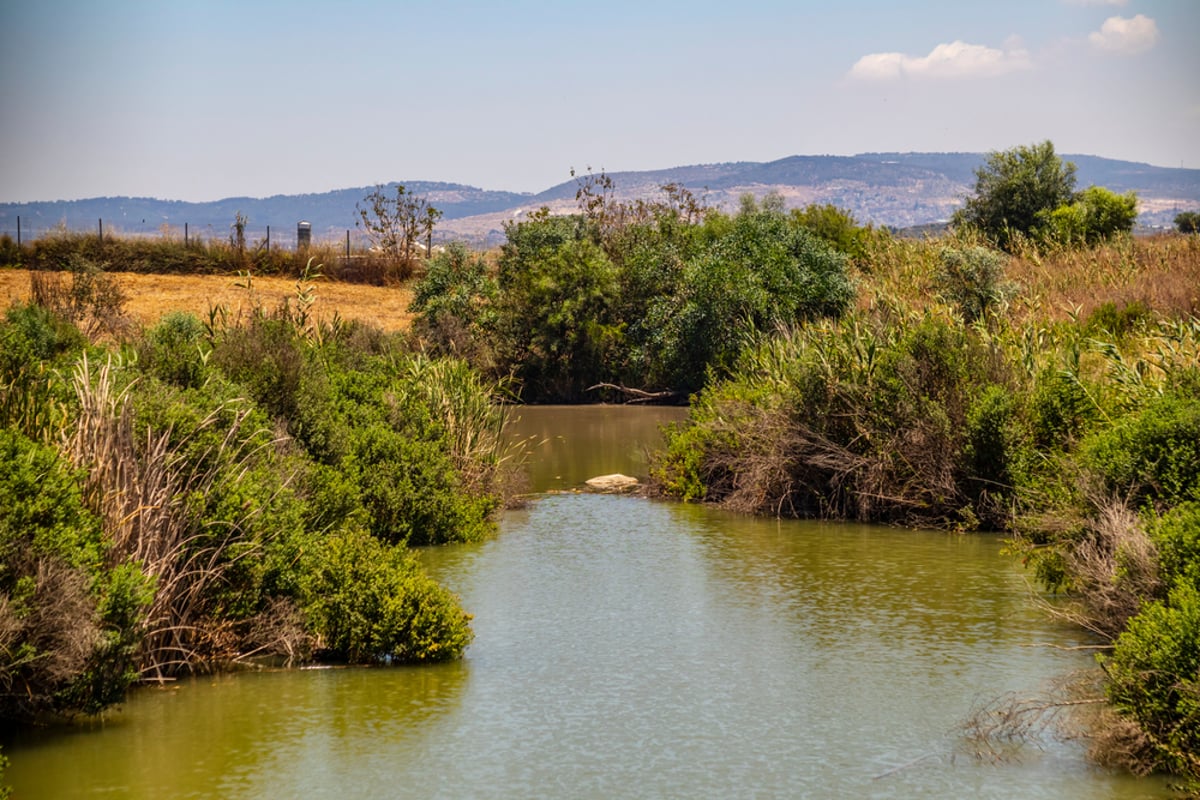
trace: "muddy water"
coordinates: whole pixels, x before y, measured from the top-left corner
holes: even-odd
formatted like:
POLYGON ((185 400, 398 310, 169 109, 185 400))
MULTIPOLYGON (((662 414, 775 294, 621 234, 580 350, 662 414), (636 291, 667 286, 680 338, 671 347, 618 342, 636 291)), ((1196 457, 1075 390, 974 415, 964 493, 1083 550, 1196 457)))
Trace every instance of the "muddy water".
MULTIPOLYGON (((984 753, 961 735, 961 723, 975 708, 1009 691, 1031 696, 1050 680, 1091 663, 1088 655, 1052 647, 1083 643, 1078 632, 1051 622, 1031 607, 1022 575, 993 536, 904 531, 869 526, 747 519, 699 507, 567 492, 547 495, 504 517, 498 537, 482 544, 425 551, 427 568, 458 592, 474 615, 476 638, 461 663, 424 668, 279 671, 207 678, 135 693, 121 711, 81 730, 24 737, 5 746, 17 798, 117 797, 328 798, 371 797, 864 797, 1127 798, 1168 796, 1162 783, 1135 780, 1091 767, 1077 744, 1047 737, 1004 754, 984 753)), ((569 489, 595 473, 645 474, 644 447, 674 410, 524 408, 513 436, 546 442, 533 450, 531 481, 536 490, 569 489)))

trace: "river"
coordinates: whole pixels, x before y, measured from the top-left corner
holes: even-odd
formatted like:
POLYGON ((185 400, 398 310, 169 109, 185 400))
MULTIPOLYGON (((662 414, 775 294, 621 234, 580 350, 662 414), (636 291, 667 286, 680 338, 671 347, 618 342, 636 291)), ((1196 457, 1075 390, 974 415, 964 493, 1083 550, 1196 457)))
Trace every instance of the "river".
POLYGON ((25 736, 5 746, 12 763, 7 776, 18 798, 408 798, 830 797, 1145 798, 1169 796, 1162 781, 1132 779, 1088 765, 1080 744, 1049 736, 999 754, 978 748, 962 736, 961 725, 973 710, 1008 692, 1035 697, 1050 681, 1093 664, 1089 654, 1062 648, 1086 642, 1080 632, 1046 618, 1032 606, 1023 574, 994 537, 828 523, 750 519, 698 506, 570 492, 592 474, 642 473, 659 424, 679 416, 675 408, 522 408, 512 435, 530 443, 528 471, 536 497, 526 508, 505 513, 497 536, 486 543, 422 551, 428 570, 458 593, 474 616, 475 639, 462 662, 430 667, 283 670, 206 677, 133 693, 122 709, 86 726, 25 736))

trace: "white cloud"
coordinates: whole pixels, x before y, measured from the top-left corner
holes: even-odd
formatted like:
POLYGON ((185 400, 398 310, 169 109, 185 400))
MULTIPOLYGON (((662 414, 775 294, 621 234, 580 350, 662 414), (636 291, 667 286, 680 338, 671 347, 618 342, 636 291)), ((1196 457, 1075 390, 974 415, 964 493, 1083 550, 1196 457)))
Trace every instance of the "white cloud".
POLYGON ((1021 48, 1003 50, 956 41, 937 45, 927 56, 912 56, 901 53, 878 53, 865 55, 854 64, 849 73, 851 77, 866 80, 893 80, 905 77, 943 79, 996 76, 1033 67, 1028 52, 1021 48))
POLYGON ((1129 55, 1143 52, 1152 48, 1158 41, 1159 31, 1155 21, 1139 13, 1132 18, 1112 17, 1106 20, 1099 31, 1089 33, 1089 42, 1095 47, 1105 51, 1129 55))

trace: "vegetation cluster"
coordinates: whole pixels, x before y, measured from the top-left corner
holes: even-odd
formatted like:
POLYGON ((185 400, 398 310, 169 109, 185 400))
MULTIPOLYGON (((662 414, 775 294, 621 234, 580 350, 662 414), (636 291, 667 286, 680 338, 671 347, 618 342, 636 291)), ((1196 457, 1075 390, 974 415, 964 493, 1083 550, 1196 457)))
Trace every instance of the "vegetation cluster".
POLYGON ((841 315, 781 329, 742 348, 730 369, 693 397, 690 421, 668 432, 668 448, 654 470, 658 488, 665 494, 760 514, 850 518, 905 525, 1002 530, 1047 589, 1063 594, 1051 608, 1097 635, 1109 711, 1094 738, 1097 759, 1142 772, 1162 770, 1200 779, 1200 471, 1200 241, 1191 235, 1134 240, 1119 229, 1101 236, 1019 237, 970 226, 964 218, 952 236, 927 242, 876 237, 857 264, 858 303, 841 315))
POLYGON ((748 196, 733 215, 706 208, 683 187, 666 186, 662 201, 626 203, 613 200, 611 178, 589 174, 579 180, 579 214, 555 216, 544 209, 506 227, 507 240, 492 267, 483 257, 454 247, 432 259, 415 295, 416 331, 432 351, 462 355, 487 374, 514 377, 524 402, 575 402, 627 396, 672 398, 681 403, 713 374, 729 368, 746 342, 777 327, 841 313, 853 299, 848 264, 875 232, 857 227, 845 214, 829 207, 788 213, 777 195, 759 202, 748 196))
MULTIPOLYGON (((497 386, 528 403, 623 399, 692 403, 689 421, 670 430, 651 479, 660 494, 759 514, 853 518, 894 524, 1002 530, 1047 588, 1063 594, 1054 607, 1098 636, 1111 714, 1097 741, 1097 757, 1138 771, 1167 770, 1200 780, 1200 299, 1200 239, 1194 236, 1130 237, 1137 199, 1094 187, 1076 193, 1073 170, 1045 143, 992 155, 951 235, 920 242, 861 225, 833 206, 788 210, 780 197, 746 198, 735 214, 710 209, 682 187, 666 185, 661 201, 616 202, 609 177, 589 173, 578 180, 578 213, 557 216, 544 209, 508 225, 501 251, 482 255, 454 245, 430 258, 414 293, 415 328, 408 340, 340 320, 315 321, 313 275, 301 269, 294 300, 237 318, 217 307, 204 319, 175 314, 142 334, 121 328, 119 292, 107 284, 96 254, 66 250, 50 258, 58 278, 40 277, 33 304, 12 307, 0 329, 0 497, 10 509, 0 521, 0 685, 4 716, 94 710, 118 697, 129 682, 256 654, 408 662, 455 657, 470 639, 467 618, 454 599, 421 572, 405 548, 485 536, 505 494, 497 386), (119 342, 100 349, 88 336, 119 342)), ((363 215, 387 249, 407 250, 437 219, 401 189, 394 200, 380 191, 363 215)))
POLYGON ((989 154, 986 164, 978 169, 975 194, 955 216, 956 225, 973 227, 1003 250, 1012 252, 1027 241, 1065 245, 1092 244, 1131 229, 1137 216, 1137 198, 1133 192, 1119 195, 1103 187, 1093 186, 1075 192, 1075 164, 1060 160, 1051 141, 1041 143, 989 154))
POLYGON ((703 208, 689 193, 668 185, 661 203, 612 203, 608 178, 589 175, 579 181, 579 214, 555 217, 543 212, 511 226, 494 270, 481 258, 456 249, 435 260, 416 292, 417 330, 434 349, 462 354, 482 369, 516 376, 527 401, 596 399, 598 389, 644 400, 691 397, 690 421, 670 431, 652 477, 661 494, 759 514, 836 517, 918 526, 1003 530, 1046 587, 1066 594, 1057 611, 1099 636, 1111 715, 1096 738, 1097 758, 1139 771, 1166 770, 1200 779, 1200 627, 1196 620, 1200 528, 1200 241, 1193 237, 1131 238, 1137 198, 1094 187, 1075 192, 1073 171, 1047 142, 991 155, 951 235, 932 241, 903 240, 856 224, 845 212, 819 206, 787 212, 779 198, 747 199, 733 216, 703 208))
POLYGON ((1099 636, 1110 716, 1096 737, 1096 758, 1140 771, 1165 770, 1200 779, 1200 627, 1197 623, 1200 528, 1200 242, 1193 237, 1131 239, 1137 199, 1094 186, 1076 193, 1073 170, 1047 142, 991 155, 951 236, 931 241, 902 240, 859 225, 838 209, 814 207, 788 212, 777 197, 748 198, 733 216, 704 208, 679 187, 664 187, 664 202, 615 204, 605 175, 580 179, 576 216, 537 214, 512 226, 493 270, 482 258, 457 249, 434 261, 416 293, 417 330, 434 349, 462 354, 482 369, 516 376, 526 401, 595 399, 597 390, 643 400, 691 397, 690 421, 673 429, 652 476, 661 494, 761 514, 850 518, 903 525, 1003 530, 1046 587, 1066 594, 1057 609, 1099 636))
POLYGON ((318 658, 360 663, 436 661, 458 657, 471 639, 469 619, 455 597, 425 574, 408 548, 485 537, 502 500, 501 443, 502 409, 494 403, 496 387, 485 383, 460 360, 426 358, 397 336, 340 320, 314 321, 316 272, 304 271, 293 298, 272 310, 259 305, 240 317, 216 307, 203 319, 177 312, 143 333, 117 324, 121 300, 102 272, 75 255, 66 272, 42 275, 36 302, 9 307, 0 325, 0 718, 19 721, 97 711, 119 700, 131 683, 264 658, 292 662, 318 658))
POLYGON ((392 284, 410 279, 421 261, 410 253, 407 257, 401 251, 366 250, 356 245, 348 254, 344 243, 317 242, 305 247, 290 249, 268 244, 267 240, 251 241, 237 231, 245 226, 244 218, 239 216, 228 239, 212 238, 190 235, 185 239, 178 231, 170 230, 159 236, 132 237, 61 230, 18 245, 9 235, 0 236, 0 266, 19 266, 38 271, 61 271, 77 259, 105 270, 151 274, 226 275, 242 272, 258 275, 297 276, 311 259, 323 264, 325 277, 339 281, 379 285, 392 284))

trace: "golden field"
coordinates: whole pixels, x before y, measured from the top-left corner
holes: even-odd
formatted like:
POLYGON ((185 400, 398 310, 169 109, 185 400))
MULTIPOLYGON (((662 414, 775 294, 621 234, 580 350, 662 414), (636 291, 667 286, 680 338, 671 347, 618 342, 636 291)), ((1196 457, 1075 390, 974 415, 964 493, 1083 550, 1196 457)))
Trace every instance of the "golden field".
MULTIPOLYGON (((143 326, 152 326, 166 313, 172 311, 190 312, 204 319, 210 306, 226 305, 232 314, 248 310, 257 303, 268 309, 275 307, 286 298, 296 298, 297 285, 295 278, 253 277, 250 291, 236 285, 240 279, 232 276, 197 275, 166 275, 119 272, 109 272, 116 279, 126 297, 125 312, 143 326)), ((337 312, 342 318, 368 322, 389 332, 408 329, 413 315, 407 310, 413 296, 410 284, 384 287, 320 280, 311 283, 315 288, 316 302, 313 310, 319 319, 327 319, 337 312)), ((28 299, 30 292, 29 270, 3 268, 0 272, 0 306, 6 308, 14 302, 28 299)))

